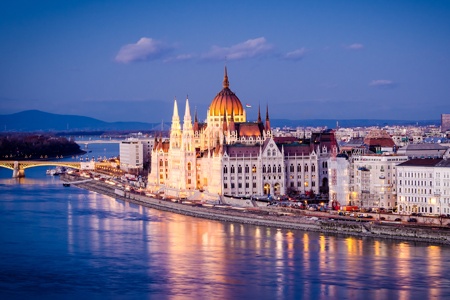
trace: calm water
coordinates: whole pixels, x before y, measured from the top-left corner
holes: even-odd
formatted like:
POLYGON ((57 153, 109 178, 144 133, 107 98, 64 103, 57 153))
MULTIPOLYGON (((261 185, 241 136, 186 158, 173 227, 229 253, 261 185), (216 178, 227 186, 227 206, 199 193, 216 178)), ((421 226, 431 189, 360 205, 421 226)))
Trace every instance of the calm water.
MULTIPOLYGON (((0 299, 31 299, 35 298, 56 299, 173 299, 430 299, 443 299, 450 296, 450 282, 448 272, 450 265, 450 248, 425 244, 330 236, 325 235, 203 220, 145 208, 73 187, 64 188, 57 177, 45 176, 45 168, 26 169, 26 178, 18 180, 10 178, 11 170, 0 169, 0 299)), ((100 151, 109 152, 102 146, 100 151)))

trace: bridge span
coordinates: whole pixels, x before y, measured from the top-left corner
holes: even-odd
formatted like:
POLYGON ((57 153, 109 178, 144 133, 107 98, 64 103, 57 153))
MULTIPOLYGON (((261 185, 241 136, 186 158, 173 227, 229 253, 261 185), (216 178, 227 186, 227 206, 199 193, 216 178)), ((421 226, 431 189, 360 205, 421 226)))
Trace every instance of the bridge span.
POLYGON ((25 177, 25 169, 33 167, 44 166, 60 166, 67 167, 80 170, 82 163, 78 162, 64 161, 20 161, 4 160, 0 160, 0 167, 11 169, 13 173, 12 177, 14 178, 25 177))

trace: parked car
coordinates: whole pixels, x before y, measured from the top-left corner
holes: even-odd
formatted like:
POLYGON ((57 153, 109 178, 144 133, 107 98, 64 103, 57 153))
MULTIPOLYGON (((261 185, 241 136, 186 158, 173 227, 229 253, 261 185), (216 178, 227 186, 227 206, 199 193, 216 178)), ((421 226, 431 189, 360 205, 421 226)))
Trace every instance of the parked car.
POLYGON ((409 217, 408 222, 411 222, 416 223, 417 221, 417 219, 415 218, 410 218, 409 217))
POLYGON ((385 220, 385 217, 380 217, 380 220, 385 220))
POLYGON ((400 218, 396 218, 395 221, 397 222, 401 222, 403 220, 400 218))

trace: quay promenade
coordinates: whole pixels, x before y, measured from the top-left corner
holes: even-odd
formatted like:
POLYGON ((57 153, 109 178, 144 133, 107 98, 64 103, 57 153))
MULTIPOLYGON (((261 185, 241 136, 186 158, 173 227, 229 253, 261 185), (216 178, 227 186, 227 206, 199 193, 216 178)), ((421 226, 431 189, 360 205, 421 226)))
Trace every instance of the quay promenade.
POLYGON ((207 207, 198 205, 176 203, 169 200, 156 199, 141 194, 130 192, 124 192, 123 196, 115 193, 115 187, 100 181, 78 182, 78 177, 64 176, 60 178, 66 182, 73 182, 74 186, 133 203, 156 209, 195 217, 227 222, 231 222, 279 228, 320 232, 330 234, 376 238, 383 238, 446 245, 450 245, 450 228, 446 226, 425 226, 410 224, 386 224, 370 221, 362 221, 338 220, 324 214, 313 217, 308 215, 304 212, 298 214, 290 213, 284 209, 275 207, 254 209, 237 210, 230 207, 216 206, 207 207))

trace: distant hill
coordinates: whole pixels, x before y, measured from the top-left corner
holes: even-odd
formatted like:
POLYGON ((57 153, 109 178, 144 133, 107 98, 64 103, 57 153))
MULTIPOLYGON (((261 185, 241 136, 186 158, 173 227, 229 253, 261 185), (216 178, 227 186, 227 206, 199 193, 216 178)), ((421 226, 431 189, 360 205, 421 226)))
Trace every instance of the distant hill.
POLYGON ((50 132, 73 131, 113 131, 136 130, 153 130, 161 128, 161 124, 138 122, 106 122, 96 119, 88 117, 72 115, 62 115, 49 113, 36 110, 29 110, 13 114, 5 115, 0 115, 0 132, 3 131, 34 132, 39 131, 50 132))
MULTIPOLYGON (((0 115, 0 132, 36 132, 40 131, 47 132, 64 132, 87 131, 131 131, 129 130, 144 131, 161 130, 161 123, 129 122, 106 122, 96 119, 88 117, 72 115, 62 115, 49 113, 36 110, 29 110, 13 114, 5 115, 0 115)), ((305 120, 271 119, 271 127, 305 127, 309 126, 314 127, 319 127, 336 128, 337 121, 340 127, 376 126, 395 125, 440 125, 440 120, 423 120, 419 121, 397 120, 367 120, 363 119, 347 120, 313 119, 305 120)), ((164 130, 170 130, 170 123, 165 123, 164 130)))

